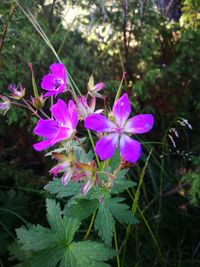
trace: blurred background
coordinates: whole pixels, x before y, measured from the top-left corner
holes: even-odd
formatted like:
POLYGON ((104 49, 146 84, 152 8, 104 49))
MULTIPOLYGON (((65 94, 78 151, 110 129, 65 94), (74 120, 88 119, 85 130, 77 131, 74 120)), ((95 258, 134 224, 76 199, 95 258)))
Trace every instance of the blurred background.
MULTIPOLYGON (((104 82, 106 86, 104 93, 110 106, 112 106, 123 72, 127 72, 123 87, 123 91, 128 93, 132 103, 133 114, 144 113, 152 113, 155 117, 155 126, 152 132, 143 139, 144 153, 142 160, 138 163, 138 167, 143 166, 149 150, 153 146, 153 155, 148 166, 141 194, 140 203, 142 209, 154 235, 154 240, 143 219, 133 230, 128 245, 126 266, 131 267, 162 266, 158 246, 168 267, 200 266, 200 211, 199 207, 200 185, 200 39, 200 0, 121 0, 117 1, 91 0, 19 0, 20 8, 17 2, 0 0, 0 94, 8 95, 8 86, 12 83, 26 87, 26 98, 33 96, 30 70, 28 64, 32 63, 38 87, 44 74, 48 73, 50 64, 58 61, 43 39, 32 17, 38 22, 82 93, 86 93, 89 77, 93 74, 96 82, 104 82)), ((12 266, 13 243, 15 239, 15 228, 21 226, 26 221, 33 223, 45 223, 45 213, 44 200, 47 193, 42 189, 51 178, 48 172, 52 164, 51 160, 34 151, 32 145, 37 139, 32 133, 36 120, 26 110, 13 108, 0 118, 0 266, 12 266)), ((137 182, 137 168, 131 168, 130 177, 137 182)), ((123 241, 124 229, 119 227, 119 243, 123 241)))

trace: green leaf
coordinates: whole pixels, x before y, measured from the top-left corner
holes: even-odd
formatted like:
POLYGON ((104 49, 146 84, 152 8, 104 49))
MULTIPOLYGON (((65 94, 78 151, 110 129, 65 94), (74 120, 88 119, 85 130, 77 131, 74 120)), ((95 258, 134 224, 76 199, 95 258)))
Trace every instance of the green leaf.
POLYGON ((118 194, 124 191, 129 188, 136 186, 136 183, 132 181, 128 180, 115 180, 112 187, 111 188, 111 193, 114 194, 118 194))
POLYGON ((115 256, 115 252, 104 244, 96 242, 88 241, 84 241, 80 242, 75 242, 70 245, 69 249, 65 254, 63 258, 59 267, 84 267, 89 266, 94 267, 98 266, 100 267, 109 266, 109 265, 102 262, 103 261, 110 259, 115 256))
POLYGON ((105 241, 105 243, 111 246, 114 229, 115 222, 113 217, 108 208, 103 205, 106 203, 104 203, 100 205, 95 221, 95 228, 98 232, 99 236, 105 241))
POLYGON ((119 149, 116 149, 116 150, 112 158, 110 159, 109 164, 109 169, 110 167, 109 171, 113 173, 118 166, 119 166, 121 159, 120 152, 119 154, 119 149))
POLYGON ((61 240, 65 239, 67 242, 68 245, 72 240, 76 231, 77 231, 80 226, 80 222, 79 220, 65 217, 62 220, 60 206, 53 200, 47 199, 46 203, 47 207, 47 218, 53 232, 55 232, 61 240))
POLYGON ((61 259, 66 250, 67 249, 63 246, 59 245, 49 249, 44 250, 33 256, 29 261, 29 265, 26 266, 35 267, 56 267, 58 263, 61 259))
POLYGON ((94 199, 93 200, 89 200, 81 198, 82 199, 77 199, 68 207, 64 210, 64 214, 69 217, 77 218, 81 220, 82 220, 89 217, 95 211, 99 204, 98 200, 94 199))
POLYGON ((23 244, 21 248, 26 251, 31 250, 37 251, 43 249, 49 248, 55 242, 56 238, 55 234, 52 233, 50 229, 42 227, 43 226, 38 225, 36 226, 31 226, 30 230, 23 227, 16 230, 17 236, 19 240, 19 243, 23 244))
POLYGON ((67 267, 89 267, 87 266, 96 267, 110 266, 103 262, 104 261, 114 257, 114 252, 104 244, 96 242, 89 241, 73 242, 73 238, 75 233, 79 227, 81 221, 61 215, 60 205, 53 200, 47 199, 46 203, 47 209, 47 218, 51 228, 46 228, 40 225, 32 226, 28 229, 23 228, 17 229, 18 244, 22 246, 13 250, 14 258, 16 258, 16 253, 18 250, 28 252, 23 254, 23 257, 17 258, 23 262, 17 265, 19 267, 24 267, 28 266, 33 267, 67 267))
POLYGON ((130 224, 134 224, 138 223, 138 221, 133 214, 130 209, 129 206, 123 203, 120 203, 124 201, 124 198, 114 198, 110 200, 108 204, 108 208, 113 216, 114 216, 116 220, 123 224, 123 223, 130 224))
POLYGON ((60 179, 56 179, 50 182, 45 186, 45 190, 49 191, 50 193, 55 194, 57 198, 60 198, 67 197, 75 195, 80 194, 81 190, 81 185, 82 184, 71 181, 69 183, 67 186, 63 186, 60 179))

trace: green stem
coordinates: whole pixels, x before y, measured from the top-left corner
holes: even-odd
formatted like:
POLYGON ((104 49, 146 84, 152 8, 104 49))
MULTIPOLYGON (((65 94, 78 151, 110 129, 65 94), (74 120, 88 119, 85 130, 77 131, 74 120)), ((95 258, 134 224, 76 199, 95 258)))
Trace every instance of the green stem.
POLYGON ((86 240, 90 233, 93 225, 97 210, 96 209, 93 213, 90 223, 90 224, 86 233, 83 239, 84 240, 86 240))
POLYGON ((122 85, 125 77, 124 74, 124 72, 119 86, 117 92, 114 103, 117 101, 121 94, 122 85))
POLYGON ((117 261, 117 267, 121 267, 120 266, 119 251, 117 238, 116 229, 115 227, 114 234, 114 239, 115 245, 115 249, 117 256, 116 255, 117 261))
POLYGON ((11 214, 16 216, 18 218, 27 226, 28 224, 28 222, 21 216, 15 212, 11 210, 3 208, 0 208, 1 211, 7 212, 11 214))
POLYGON ((87 161, 89 162, 90 161, 87 154, 85 149, 82 144, 80 140, 76 135, 75 138, 75 139, 79 144, 84 154, 87 161))
POLYGON ((100 166, 100 162, 98 157, 95 152, 95 148, 93 139, 91 134, 89 130, 87 130, 88 132, 89 137, 91 142, 94 153, 98 164, 98 166, 100 166))
MULTIPOLYGON (((132 209, 131 210, 134 215, 136 212, 137 207, 139 199, 141 185, 142 185, 143 178, 145 174, 148 163, 152 153, 153 149, 151 149, 148 156, 144 166, 140 175, 139 183, 135 195, 134 201, 132 205, 132 209)), ((131 228, 131 224, 130 223, 127 227, 126 233, 124 246, 122 258, 122 262, 121 267, 123 267, 125 262, 125 257, 126 253, 127 243, 130 233, 131 228)))
POLYGON ((156 247, 158 252, 163 264, 163 266, 166 266, 165 263, 164 259, 161 252, 159 245, 156 238, 155 237, 155 236, 152 230, 151 229, 151 228, 143 213, 140 209, 139 206, 137 208, 147 228, 151 236, 155 246, 156 247))

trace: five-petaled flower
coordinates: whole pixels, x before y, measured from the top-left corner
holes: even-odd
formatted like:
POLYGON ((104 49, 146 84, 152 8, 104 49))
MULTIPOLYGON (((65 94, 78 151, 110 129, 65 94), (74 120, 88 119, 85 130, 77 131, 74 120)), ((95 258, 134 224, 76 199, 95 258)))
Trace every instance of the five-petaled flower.
POLYGON ((153 115, 149 114, 142 114, 135 116, 128 120, 128 118, 131 112, 131 106, 127 94, 125 94, 117 100, 113 107, 114 120, 113 122, 107 118, 103 115, 99 114, 93 114, 85 118, 85 128, 93 130, 99 133, 108 133, 108 135, 100 139, 96 144, 95 149, 95 153, 99 156, 101 160, 105 160, 112 157, 114 153, 116 148, 119 146, 120 153, 124 160, 134 163, 138 160, 142 153, 141 144, 137 141, 129 137, 129 134, 138 134, 145 133, 151 130, 153 126, 154 122, 153 115))
POLYGON ((66 91, 67 87, 67 73, 64 65, 60 63, 55 63, 51 65, 50 68, 51 73, 44 76, 41 85, 42 89, 49 91, 43 96, 49 96, 53 95, 57 96, 57 95, 66 91))
POLYGON ((46 139, 38 143, 34 144, 34 148, 39 151, 46 149, 63 140, 72 138, 73 134, 75 133, 75 129, 77 125, 78 121, 78 114, 76 110, 76 106, 72 100, 70 100, 67 107, 64 101, 60 99, 59 99, 56 104, 53 105, 50 110, 54 118, 50 119, 45 119, 47 120, 39 119, 39 120, 34 130, 35 134, 45 138, 46 139))

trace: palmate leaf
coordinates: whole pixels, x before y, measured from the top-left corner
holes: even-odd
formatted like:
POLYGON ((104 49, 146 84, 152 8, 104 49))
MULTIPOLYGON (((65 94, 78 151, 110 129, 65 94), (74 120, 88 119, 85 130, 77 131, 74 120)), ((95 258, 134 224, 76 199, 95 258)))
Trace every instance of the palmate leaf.
POLYGON ((95 229, 97 230, 98 234, 104 241, 104 242, 110 246, 112 242, 113 235, 115 227, 115 220, 116 220, 123 224, 123 223, 130 224, 134 224, 138 223, 138 221, 133 214, 130 209, 129 206, 120 202, 123 202, 124 198, 106 198, 102 204, 99 204, 99 207, 97 215, 95 221, 95 229))
POLYGON ((99 203, 97 199, 87 200, 89 199, 78 198, 80 199, 77 199, 69 206, 64 210, 64 214, 68 217, 78 218, 78 219, 82 220, 87 218, 92 215, 92 214, 98 207, 99 203))
POLYGON ((98 232, 98 234, 105 242, 107 244, 110 246, 111 246, 115 223, 114 219, 108 208, 104 205, 106 203, 101 203, 103 204, 100 204, 97 215, 95 221, 95 228, 98 232))
POLYGON ((80 194, 81 190, 81 186, 83 186, 79 183, 75 183, 77 182, 70 181, 67 186, 63 186, 62 182, 61 184, 61 179, 56 179, 50 182, 45 186, 45 190, 49 191, 50 193, 55 194, 57 198, 60 198, 67 197, 80 194))
POLYGON ((17 230, 18 243, 22 245, 20 249, 26 251, 28 256, 17 266, 44 267, 58 267, 56 266, 65 267, 74 267, 103 266, 110 266, 103 262, 104 261, 114 257, 114 252, 104 244, 96 242, 89 241, 73 242, 73 238, 80 225, 80 220, 61 215, 60 205, 53 200, 47 199, 47 219, 50 225, 50 229, 39 225, 35 226, 31 226, 27 229, 23 227, 18 229, 17 230))
POLYGON ((123 223, 130 224, 134 224, 138 223, 138 221, 133 214, 130 209, 129 206, 123 203, 120 203, 124 201, 124 198, 114 198, 112 199, 111 199, 108 205, 108 207, 111 213, 115 218, 118 221, 123 224, 123 223))

